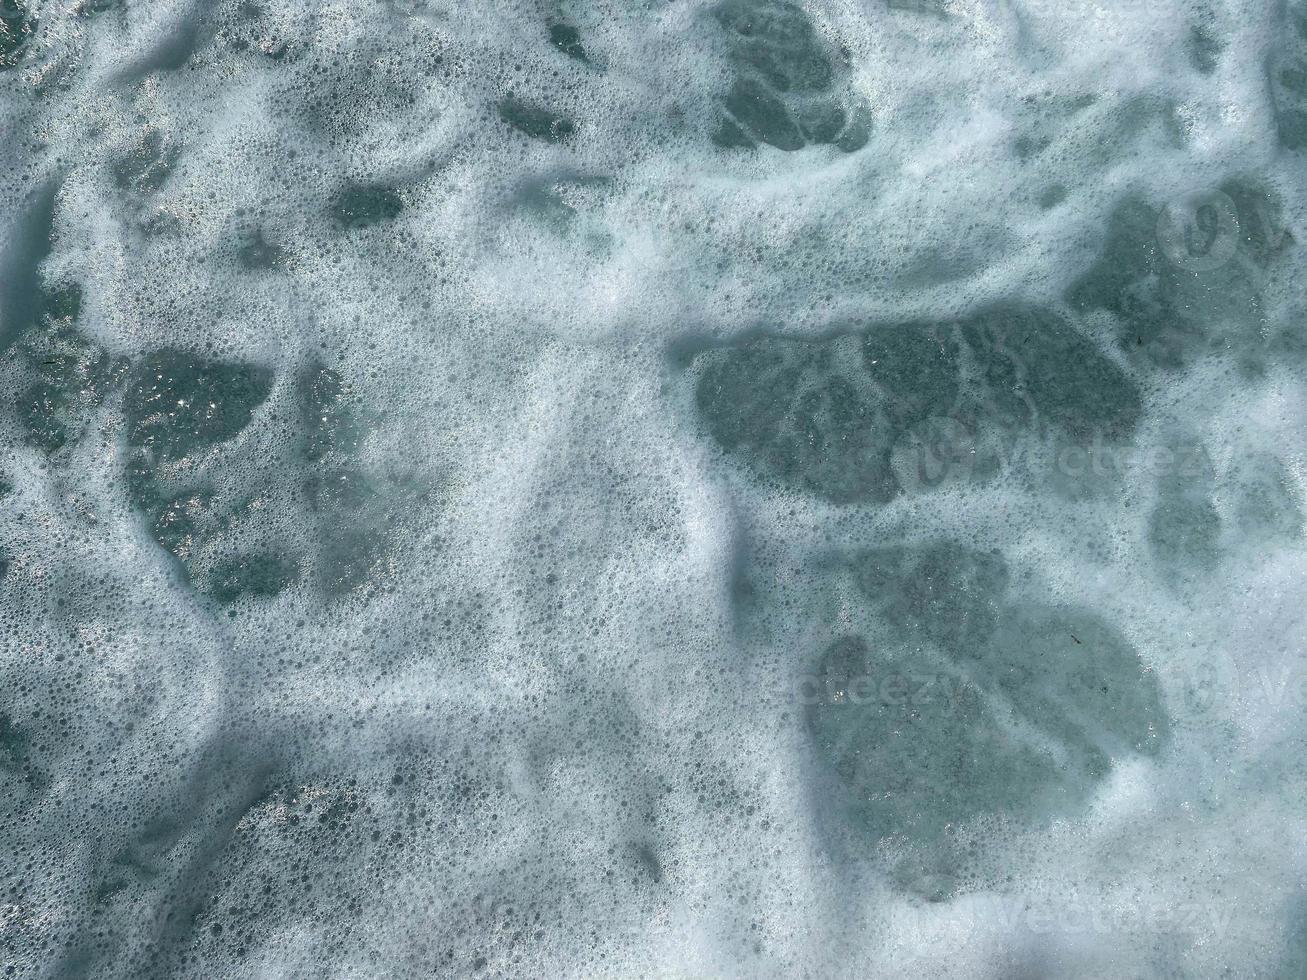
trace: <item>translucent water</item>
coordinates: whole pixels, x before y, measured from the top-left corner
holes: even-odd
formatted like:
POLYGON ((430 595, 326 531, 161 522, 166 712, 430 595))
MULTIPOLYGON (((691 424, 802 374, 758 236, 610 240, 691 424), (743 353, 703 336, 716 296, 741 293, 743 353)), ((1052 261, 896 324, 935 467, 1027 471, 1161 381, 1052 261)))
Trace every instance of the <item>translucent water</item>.
POLYGON ((1307 967, 1303 797, 1307 789, 1307 523, 1307 8, 1300 3, 911 0, 520 1, 0 0, 0 660, 0 964, 13 977, 1299 977, 1307 967))

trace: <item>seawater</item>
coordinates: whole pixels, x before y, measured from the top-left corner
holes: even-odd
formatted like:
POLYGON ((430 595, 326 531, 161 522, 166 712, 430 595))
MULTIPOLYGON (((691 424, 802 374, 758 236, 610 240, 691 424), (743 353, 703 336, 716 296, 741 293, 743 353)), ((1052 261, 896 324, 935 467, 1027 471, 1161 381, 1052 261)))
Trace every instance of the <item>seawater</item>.
POLYGON ((0 961, 12 977, 1299 977, 1307 970, 1304 531, 1307 339, 1307 6, 1239 0, 380 0, 0 0, 0 961))

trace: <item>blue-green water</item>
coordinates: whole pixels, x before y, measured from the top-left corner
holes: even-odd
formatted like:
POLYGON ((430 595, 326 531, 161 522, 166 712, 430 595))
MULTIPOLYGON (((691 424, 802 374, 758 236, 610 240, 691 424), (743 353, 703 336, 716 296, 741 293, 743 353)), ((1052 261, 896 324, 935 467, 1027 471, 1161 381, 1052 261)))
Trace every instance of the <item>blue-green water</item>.
POLYGON ((1307 292, 1307 8, 1300 3, 989 0, 529 0, 294 3, 289 0, 0 0, 0 907, 0 968, 12 977, 625 977, 1288 978, 1307 972, 1307 658, 1307 292))

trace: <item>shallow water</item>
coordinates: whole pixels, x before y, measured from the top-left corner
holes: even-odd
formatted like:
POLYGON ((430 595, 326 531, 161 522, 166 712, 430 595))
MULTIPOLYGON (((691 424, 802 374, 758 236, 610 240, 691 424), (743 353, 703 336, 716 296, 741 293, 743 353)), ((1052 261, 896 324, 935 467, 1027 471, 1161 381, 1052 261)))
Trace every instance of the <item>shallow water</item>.
POLYGON ((289 0, 0 0, 0 594, 0 962, 15 977, 1295 977, 1307 970, 1305 470, 1307 466, 1307 8, 1300 3, 912 0, 527 0, 294 3, 289 0))

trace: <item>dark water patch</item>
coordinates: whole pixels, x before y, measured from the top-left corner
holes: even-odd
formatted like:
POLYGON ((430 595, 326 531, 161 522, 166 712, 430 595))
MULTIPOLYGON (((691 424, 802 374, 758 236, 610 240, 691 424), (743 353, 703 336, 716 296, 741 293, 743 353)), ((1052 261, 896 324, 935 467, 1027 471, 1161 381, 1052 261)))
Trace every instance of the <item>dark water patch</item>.
POLYGON ((1293 243, 1275 196, 1252 180, 1233 179, 1212 190, 1163 207, 1134 196, 1119 203, 1108 220, 1102 247, 1094 264, 1067 292, 1066 301, 1077 310, 1106 310, 1115 316, 1119 347, 1133 359, 1164 370, 1177 370, 1213 353, 1232 357, 1252 371, 1260 371, 1282 343, 1283 328, 1269 321, 1261 298, 1272 266, 1293 243))
POLYGON ((870 135, 871 117, 864 103, 836 86, 846 61, 842 52, 832 50, 800 6, 774 0, 727 0, 716 7, 713 14, 724 35, 728 55, 735 77, 721 101, 726 112, 712 138, 722 148, 752 148, 761 142, 785 151, 796 151, 810 144, 832 144, 849 153, 865 145, 870 135))
POLYGON ((273 371, 251 364, 210 360, 183 349, 163 349, 144 356, 133 368, 123 400, 128 445, 136 452, 149 456, 155 465, 170 463, 233 438, 248 425, 255 410, 267 399, 272 387, 273 371))
POLYGON ((1168 743, 1170 725, 1156 680, 1130 643, 1103 618, 1084 608, 1029 602, 1012 593, 1010 572, 1002 555, 943 540, 929 545, 880 548, 849 559, 849 566, 878 627, 873 634, 842 636, 819 654, 806 692, 807 726, 821 764, 838 791, 833 806, 843 826, 866 844, 890 839, 924 847, 935 856, 930 885, 947 895, 962 858, 950 855, 952 833, 967 820, 1000 816, 1033 826, 1081 810, 1120 758, 1154 756, 1168 743))
POLYGON ((6 246, 0 256, 0 314, 0 354, 6 353, 23 332, 30 328, 41 314, 42 283, 39 271, 40 266, 52 249, 56 200, 60 185, 60 181, 50 181, 33 192, 25 202, 26 207, 6 232, 6 246))
POLYGON ((581 62, 589 62, 581 40, 580 32, 572 25, 562 22, 554 22, 548 26, 548 35, 551 44, 564 54, 581 62))
POLYGON ((570 118, 543 105, 510 94, 498 103, 497 110, 500 118, 511 127, 531 138, 555 143, 567 140, 576 130, 576 125, 570 118))
POLYGON ((169 22, 161 26, 143 53, 117 74, 117 80, 124 85, 135 85, 154 72, 174 72, 186 67, 196 52, 215 34, 216 26, 206 15, 210 7, 202 0, 190 0, 186 4, 179 6, 169 22))
POLYGON ((384 184, 351 182, 339 191, 330 201, 330 214, 336 225, 344 230, 355 230, 369 227, 393 220, 399 216, 404 207, 403 199, 395 188, 384 184))
POLYGON ((125 360, 113 357, 85 338, 78 325, 82 312, 82 287, 74 281, 47 286, 38 275, 31 304, 32 322, 19 335, 15 351, 23 367, 24 380, 13 397, 12 407, 25 442, 52 456, 83 437, 90 421, 125 372, 125 360))
POLYGON ((180 149, 167 141, 163 133, 155 129, 144 132, 138 143, 111 164, 111 170, 115 186, 122 190, 130 190, 144 194, 156 192, 164 186, 180 155, 180 149))
MULTIPOLYGON (((959 321, 863 326, 811 341, 762 334, 694 354, 696 407, 708 432, 723 450, 766 481, 814 493, 835 503, 888 500, 902 492, 920 489, 921 480, 903 471, 904 452, 910 457, 937 421, 974 435, 986 430, 1004 437, 1049 430, 1073 440, 1130 439, 1143 412, 1140 392, 1127 375, 1061 315, 1035 307, 1001 304, 959 321)), ((967 475, 982 480, 995 471, 970 459, 967 475)))
POLYGON ((14 67, 21 61, 24 50, 37 28, 38 22, 25 0, 0 0, 0 72, 14 67))
POLYGON ((1286 4, 1283 8, 1283 28, 1278 32, 1276 41, 1267 57, 1268 88, 1278 139, 1281 146, 1290 151, 1301 151, 1307 148, 1307 4, 1286 4))

